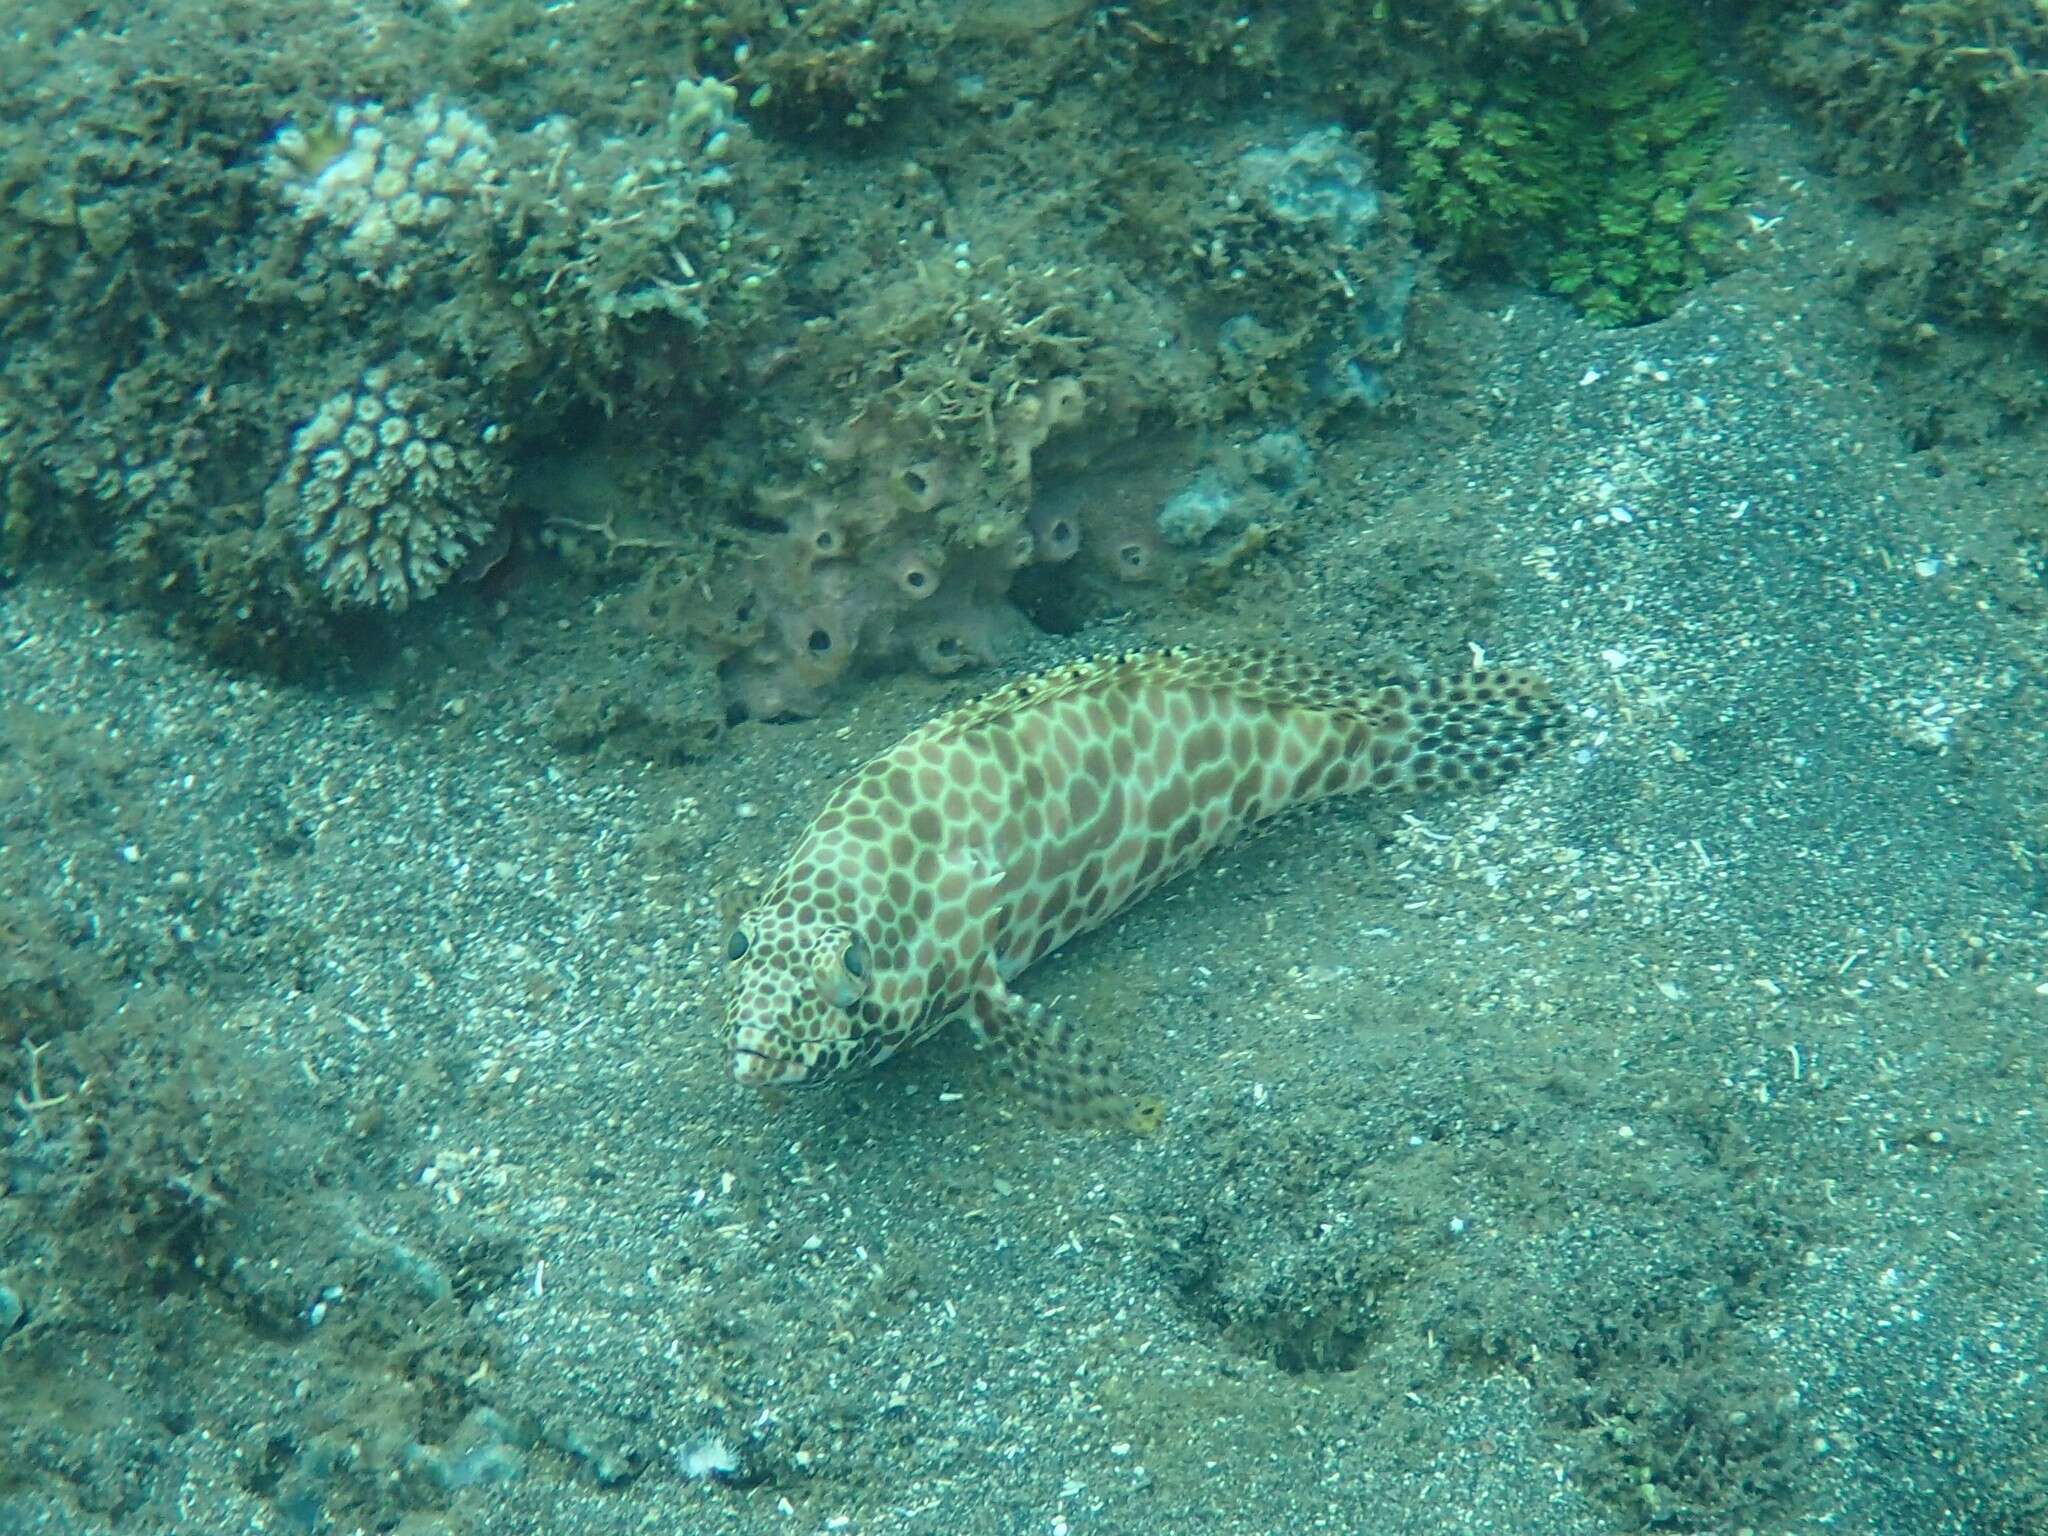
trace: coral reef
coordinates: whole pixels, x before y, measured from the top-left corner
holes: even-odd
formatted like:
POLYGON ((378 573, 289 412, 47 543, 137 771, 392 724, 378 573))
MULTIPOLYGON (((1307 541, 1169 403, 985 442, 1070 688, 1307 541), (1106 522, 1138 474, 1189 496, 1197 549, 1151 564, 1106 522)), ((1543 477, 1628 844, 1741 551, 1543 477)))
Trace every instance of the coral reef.
POLYGON ((1118 44, 1130 39, 1130 67, 1152 66, 1168 74, 1167 88, 1185 93, 1193 82, 1209 84, 1226 99, 1247 77, 1287 89, 1308 83, 1319 97, 1355 100, 1377 108, 1385 90, 1419 52, 1453 56, 1479 50, 1496 57, 1553 65, 1584 47, 1609 22, 1632 13, 1632 0, 1374 0, 1366 7, 1341 0, 1259 9, 1209 0, 1154 8, 1105 29, 1118 44))
POLYGON ((910 60, 917 45, 935 46, 946 24, 942 19, 881 0, 822 0, 799 11, 767 0, 741 0, 715 7, 692 8, 697 29, 691 38, 703 58, 717 61, 721 73, 745 86, 749 109, 797 130, 840 132, 868 130, 880 125, 898 103, 910 95, 910 60))
MULTIPOLYGON (((1021 589, 1036 615, 1098 612, 1128 603, 1134 587, 1168 592, 1219 554, 1199 537, 1176 542, 1158 515, 1202 437, 1230 420, 1229 442, 1272 436, 1281 425, 1233 419, 1289 411, 1306 427, 1392 396, 1386 368, 1398 356, 1420 264, 1352 137, 1334 126, 1261 142, 1221 134, 1203 148, 1203 191, 1182 213, 1200 237, 1120 259, 1057 260, 1040 248, 1049 226, 1024 210, 989 220, 976 235, 920 244, 896 278, 862 287, 774 354, 772 381, 745 420, 773 419, 782 400, 795 428, 706 563, 689 558, 656 577, 708 594, 697 606, 673 605, 717 660, 736 716, 767 718, 816 712, 847 678, 901 665, 943 675, 1013 653, 1032 632, 1019 611, 1021 589), (1116 467, 1141 440, 1175 462, 1148 501, 1116 467)), ((1294 502, 1260 484, 1231 450, 1239 504, 1214 525, 1234 533, 1294 502)))
POLYGON ((988 663, 1015 649, 1030 630, 1007 597, 1018 571, 1072 560, 1087 533, 1076 518, 1031 519, 1035 500, 1049 478, 1098 447, 1097 429, 1113 440, 1141 412, 1166 408, 1160 381, 1145 379, 1117 338, 1148 302, 1113 272, 1026 263, 1012 255, 976 259, 976 241, 956 239, 805 332, 759 407, 772 420, 777 400, 790 400, 793 427, 771 473, 748 486, 714 570, 698 579, 713 595, 686 620, 717 660, 736 713, 759 718, 814 713, 841 678, 901 665, 941 675, 988 663), (819 413, 819 399, 846 403, 819 413))
POLYGON ((630 135, 596 134, 563 116, 546 117, 522 142, 520 169, 509 178, 499 239, 503 276, 559 361, 577 375, 584 391, 610 408, 620 392, 707 388, 708 379, 678 375, 676 355, 642 346, 648 321, 676 327, 700 353, 707 373, 776 303, 774 255, 760 231, 747 229, 734 199, 736 165, 744 159, 750 137, 735 113, 736 89, 717 79, 687 77, 675 83, 661 114, 630 135))
POLYGON ((146 0, 127 39, 63 28, 1 68, 34 120, 0 130, 0 337, 0 532, 8 558, 53 552, 233 660, 292 668, 395 620, 513 541, 563 553, 554 577, 631 584, 720 664, 736 715, 809 713, 853 676, 899 666, 944 673, 997 659, 1030 638, 1025 612, 1057 625, 1155 600, 1288 498, 1246 478, 1205 535, 1177 544, 1161 530, 1160 507, 1202 462, 1230 463, 1262 433, 1318 434, 1345 413, 1391 401, 1420 266, 1397 208, 1379 194, 1364 137, 1291 107, 1218 116, 1158 90, 1129 98, 1158 133, 1109 132, 1097 94, 1050 87, 1128 65, 1144 74, 1197 35, 1221 80, 1263 75, 1273 47, 1349 37, 1329 68, 1372 56, 1423 18, 1457 36, 1576 35, 1578 18, 1420 2, 1348 32, 1331 9, 1241 27, 1232 14, 1087 18, 1056 1, 939 12, 852 0, 795 13, 749 2, 709 16, 597 3, 572 27, 545 6, 407 14, 421 47, 378 47, 395 14, 318 18, 275 60, 228 33, 191 43, 167 5, 146 0), (619 496, 594 506, 548 463, 594 450, 637 457, 619 496), (911 123, 917 139, 877 160, 874 129, 911 123), (674 60, 674 75, 615 69, 618 58, 674 60))
POLYGON ((465 425, 451 396, 411 361, 371 368, 357 384, 330 397, 292 439, 290 459, 265 498, 267 510, 290 527, 320 584, 338 604, 401 609, 437 590, 493 533, 489 512, 501 496, 506 472, 491 450, 503 434, 498 427, 465 425))
POLYGON ((283 57, 256 56, 232 33, 193 39, 189 25, 151 3, 121 38, 85 27, 61 31, 4 65, 13 98, 36 104, 27 121, 0 127, 0 341, 0 463, 6 553, 77 559, 112 591, 160 610, 174 629, 237 662, 289 669, 343 656, 338 612, 392 613, 432 593, 478 544, 516 533, 504 492, 520 446, 629 399, 683 415, 713 389, 773 292, 773 264, 734 184, 747 157, 729 86, 695 77, 606 105, 601 126, 473 98, 431 70, 435 50, 375 49, 376 23, 316 18, 283 57), (416 404, 355 426, 409 438, 366 456, 325 435, 341 387, 360 406, 379 368, 416 404))
POLYGON ((1217 462, 1206 465, 1162 504, 1157 517, 1160 534, 1169 545, 1217 553, 1218 535, 1241 536, 1255 526, 1279 524, 1296 514, 1312 482, 1312 456, 1307 442, 1297 431, 1269 430, 1218 456, 1217 462))

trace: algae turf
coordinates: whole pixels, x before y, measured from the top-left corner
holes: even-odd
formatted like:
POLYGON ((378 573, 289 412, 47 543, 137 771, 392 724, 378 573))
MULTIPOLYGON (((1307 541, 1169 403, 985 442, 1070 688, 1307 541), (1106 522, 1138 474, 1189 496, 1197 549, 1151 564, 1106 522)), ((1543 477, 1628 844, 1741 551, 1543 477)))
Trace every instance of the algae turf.
MULTIPOLYGON (((44 1499, 117 1524, 151 1501, 157 1451, 133 1432, 139 1416, 173 1440, 197 1428, 226 1442, 238 1487, 220 1496, 255 1498, 313 1529, 332 1521, 385 1528, 411 1511, 443 1509, 470 1482, 501 1477, 534 1435, 525 1423, 490 1414, 477 1389, 488 1373, 489 1345, 465 1309, 511 1280, 522 1255, 483 1226, 414 1194, 378 1196, 374 1228, 353 1213, 367 1157, 374 1161, 383 1117, 363 1105, 346 1159, 306 1129, 335 1111, 305 1073, 283 1070, 246 1046, 261 1009, 225 1016, 203 990, 136 978, 117 950, 83 953, 63 930, 48 891, 11 889, 0 933, 0 1089, 11 1105, 0 1161, 0 1290, 13 1300, 0 1341, 0 1497, 39 1487, 44 1499), (271 1412, 311 1370, 326 1378, 317 1410, 286 1425, 271 1412)), ((17 805, 19 788, 0 774, 0 802, 17 805)), ((52 744, 35 731, 30 755, 45 758, 52 744)))
POLYGON ((1962 169, 1998 160, 2038 123, 2042 106, 2041 66, 2048 57, 2048 15, 2031 0, 1934 0, 1906 5, 1884 0, 1842 0, 1824 5, 1781 0, 1759 5, 1747 28, 1749 48, 1763 69, 1812 113, 1828 156, 1839 168, 1868 181, 1886 197, 1911 197, 1938 189, 1962 169))
POLYGON ((1561 1170, 1574 1157, 1605 1158, 1582 1128, 1602 1089, 1580 1079, 1485 1083, 1480 1072, 1437 1097, 1421 1092, 1408 1104, 1364 1110, 1335 1088, 1312 1091, 1289 1128, 1250 1127, 1239 1110, 1215 1112, 1193 1129, 1216 1160, 1208 1198, 1157 1202, 1147 1213, 1161 1283, 1233 1352, 1330 1394, 1387 1400, 1373 1411, 1400 1415, 1401 1383, 1440 1374, 1517 1378, 1568 1458, 1574 1475, 1625 1528, 1709 1529, 1736 1513, 1755 1523, 1793 1507, 1811 1451, 1799 1384, 1756 1345, 1747 1323, 1795 1278, 1797 1245, 1818 1218, 1750 1182, 1756 1130, 1702 1102, 1671 1104, 1675 1136, 1622 1188, 1596 1195, 1561 1170), (1509 1229, 1479 1237, 1484 1217, 1443 1226, 1444 1189, 1482 1162, 1517 1183, 1509 1229), (1449 1114, 1486 1150, 1448 1151, 1449 1134, 1427 1132, 1421 1152, 1374 1154, 1385 1121, 1431 1126, 1449 1114))
POLYGON ((1881 364, 1889 398, 1913 442, 1984 463, 1988 473, 2024 476, 2006 456, 2030 454, 2016 439, 2048 406, 2048 241, 2042 231, 2048 184, 2048 14, 2030 0, 1943 0, 1905 6, 1848 0, 1829 6, 1779 5, 1761 7, 1744 34, 1748 52, 1812 124, 1819 151, 1878 211, 1867 227, 1853 233, 1854 277, 1871 325, 1884 344, 1881 364))

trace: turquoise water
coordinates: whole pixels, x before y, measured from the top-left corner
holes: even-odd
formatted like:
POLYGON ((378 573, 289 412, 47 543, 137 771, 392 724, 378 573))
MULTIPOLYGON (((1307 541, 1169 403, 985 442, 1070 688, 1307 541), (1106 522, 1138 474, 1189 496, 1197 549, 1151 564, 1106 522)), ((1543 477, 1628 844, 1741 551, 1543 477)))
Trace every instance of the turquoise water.
POLYGON ((18 7, 0 61, 0 1279, 0 1531, 2032 1531, 2046 1520, 2041 1026, 2048 1014, 2039 183, 2043 24, 2030 6, 1980 4, 1958 22, 1853 3, 1794 13, 1494 7, 514 4, 18 7), (1007 981, 1165 1110, 1156 1135, 1059 1130, 955 1027, 871 1070, 775 1097, 733 1082, 723 1002, 733 929, 841 778, 962 699, 1078 655, 1168 643, 1301 651, 1366 683, 1499 664, 1543 673, 1563 707, 1546 751, 1496 790, 1454 798, 1341 800, 1293 815, 1007 981))

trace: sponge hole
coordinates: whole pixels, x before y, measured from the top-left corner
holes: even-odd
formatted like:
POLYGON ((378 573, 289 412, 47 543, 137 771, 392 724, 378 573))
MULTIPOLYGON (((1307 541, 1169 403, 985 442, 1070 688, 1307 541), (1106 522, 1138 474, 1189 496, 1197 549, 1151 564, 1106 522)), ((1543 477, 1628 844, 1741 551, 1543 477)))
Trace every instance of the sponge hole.
POLYGON ((922 461, 898 467, 894 475, 897 498, 908 509, 921 512, 930 511, 946 499, 945 480, 941 467, 937 461, 922 461))

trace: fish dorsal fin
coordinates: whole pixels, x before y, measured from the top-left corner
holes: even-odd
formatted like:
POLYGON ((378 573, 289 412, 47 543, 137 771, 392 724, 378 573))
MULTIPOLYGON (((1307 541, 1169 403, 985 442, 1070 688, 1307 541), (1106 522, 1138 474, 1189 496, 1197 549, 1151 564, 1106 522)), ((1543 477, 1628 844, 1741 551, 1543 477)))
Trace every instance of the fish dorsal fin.
POLYGON ((1345 713, 1365 712, 1379 699, 1379 688, 1361 688, 1356 678, 1308 658, 1276 649, 1248 648, 1211 651, 1175 646, 1101 654, 1076 660, 1016 680, 929 722, 915 734, 922 739, 946 739, 1009 719, 1021 711, 1070 696, 1123 685, 1158 684, 1169 687, 1215 689, 1277 705, 1345 713))

